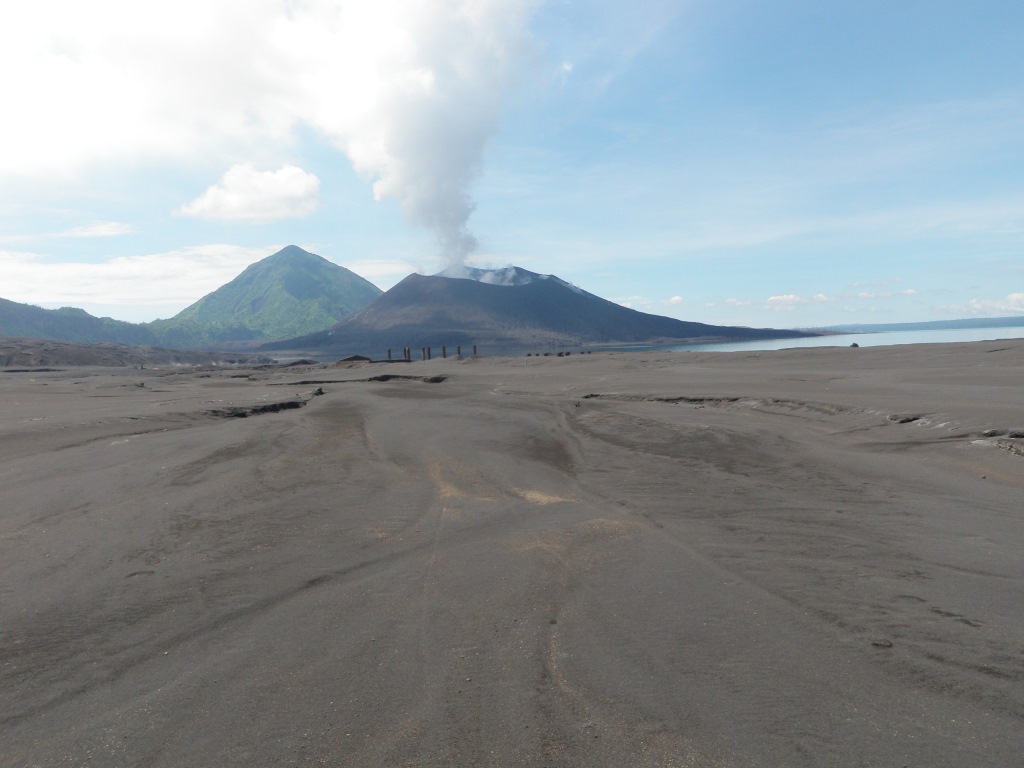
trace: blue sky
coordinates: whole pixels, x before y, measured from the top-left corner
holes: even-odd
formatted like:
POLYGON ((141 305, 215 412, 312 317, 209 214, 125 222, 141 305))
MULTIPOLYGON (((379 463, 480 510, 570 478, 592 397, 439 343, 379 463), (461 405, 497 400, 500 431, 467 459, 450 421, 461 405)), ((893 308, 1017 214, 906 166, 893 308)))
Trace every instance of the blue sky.
POLYGON ((42 0, 0 9, 0 104, 0 297, 51 307, 69 305, 122 319, 145 320, 172 315, 283 245, 295 243, 356 271, 385 289, 412 271, 433 273, 463 261, 476 266, 516 265, 559 276, 599 295, 645 311, 713 323, 789 327, 1024 314, 1024 6, 1014 2, 651 1, 644 3, 554 0, 383 0, 373 4, 319 0, 182 1, 165 7, 123 0, 42 0))

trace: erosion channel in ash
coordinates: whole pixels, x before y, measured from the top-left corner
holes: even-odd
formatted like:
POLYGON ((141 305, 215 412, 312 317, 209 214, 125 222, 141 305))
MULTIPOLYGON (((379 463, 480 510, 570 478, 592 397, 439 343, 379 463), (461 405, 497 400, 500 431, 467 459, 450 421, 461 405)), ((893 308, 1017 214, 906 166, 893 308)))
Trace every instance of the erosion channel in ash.
POLYGON ((429 361, 404 365, 394 378, 372 364, 212 370, 85 368, 0 372, 0 766, 200 766, 1006 766, 1018 764, 1024 723, 1024 432, 1024 340, 866 349, 826 348, 758 353, 635 353, 429 361))

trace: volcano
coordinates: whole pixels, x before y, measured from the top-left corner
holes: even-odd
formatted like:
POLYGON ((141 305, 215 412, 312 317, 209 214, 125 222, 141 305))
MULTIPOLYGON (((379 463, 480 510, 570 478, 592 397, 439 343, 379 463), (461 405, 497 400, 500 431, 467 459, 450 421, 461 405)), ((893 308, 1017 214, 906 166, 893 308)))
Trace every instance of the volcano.
POLYGON ((495 270, 468 269, 432 276, 412 274, 357 312, 326 330, 261 346, 265 350, 295 350, 322 357, 371 352, 379 354, 383 349, 479 345, 492 350, 567 347, 601 344, 661 343, 803 337, 809 335, 794 331, 709 325, 640 312, 593 295, 555 276, 539 274, 516 266, 495 270))
POLYGON ((185 309, 172 318, 147 324, 165 345, 187 347, 250 339, 277 339, 291 337, 317 330, 348 316, 382 294, 380 289, 350 270, 294 245, 289 246, 247 267, 240 275, 185 309))

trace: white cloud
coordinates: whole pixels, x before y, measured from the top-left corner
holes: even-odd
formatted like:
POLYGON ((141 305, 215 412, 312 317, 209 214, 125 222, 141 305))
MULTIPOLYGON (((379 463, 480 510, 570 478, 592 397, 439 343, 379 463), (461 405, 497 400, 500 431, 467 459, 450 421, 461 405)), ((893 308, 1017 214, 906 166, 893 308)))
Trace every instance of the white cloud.
MULTIPOLYGON (((817 293, 810 297, 806 297, 794 294, 788 294, 772 296, 766 300, 764 308, 777 311, 790 311, 802 306, 813 304, 827 304, 836 302, 841 298, 848 298, 850 297, 832 296, 822 293, 817 293)), ((855 295, 858 299, 874 299, 892 297, 893 293, 881 293, 861 292, 855 295)))
POLYGON ((115 237, 132 233, 137 230, 134 226, 119 222, 99 221, 88 225, 84 225, 61 231, 38 234, 30 234, 26 233, 5 235, 0 235, 0 243, 11 243, 33 241, 49 238, 88 239, 92 238, 115 237))
POLYGON ((5 152, 0 159, 0 172, 36 177, 73 175, 85 168, 129 163, 151 158, 179 159, 269 136, 283 137, 293 117, 275 111, 273 93, 276 51, 259 47, 274 4, 266 0, 219 3, 183 0, 171 6, 136 3, 126 0, 96 0, 87 4, 68 0, 43 0, 6 6, 0 32, 0 67, 21 76, 3 78, 3 101, 10 114, 31 115, 31 119, 4 120, 0 129, 3 146, 19 146, 19 152, 5 152))
MULTIPOLYGON (((396 199, 411 220, 433 230, 445 255, 459 262, 477 243, 466 227, 474 206, 467 187, 480 173, 485 144, 498 130, 504 94, 513 84, 530 44, 526 24, 542 0, 308 0, 180 0, 172 4, 139 3, 135 0, 40 0, 5 5, 0 32, 0 70, 18 75, 5 77, 0 92, 6 114, 24 117, 0 121, 0 146, 19 150, 0 153, 0 176, 50 182, 93 171, 179 161, 210 163, 217 156, 234 163, 252 158, 281 157, 302 127, 311 127, 348 155, 357 171, 372 179, 375 197, 396 199)), ((200 209, 229 213, 238 209, 209 200, 200 209)))
POLYGON ((650 311, 655 303, 648 298, 637 295, 631 296, 618 298, 612 298, 611 301, 627 308, 643 311, 650 311))
POLYGON ((786 294, 784 295, 778 295, 769 297, 766 301, 765 308, 778 311, 790 311, 801 305, 808 303, 809 300, 794 294, 786 294))
POLYGON ((752 302, 735 298, 726 298, 723 302, 732 306, 749 306, 752 302))
POLYGON ((676 295, 665 301, 666 304, 676 306, 680 305, 684 303, 684 297, 676 295))
MULTIPOLYGON (((809 298, 793 294, 776 295, 768 298, 765 303, 764 308, 777 311, 790 311, 795 309, 799 306, 813 304, 830 303, 836 301, 836 297, 832 297, 819 293, 809 298)), ((739 302, 732 300, 727 300, 728 302, 736 304, 746 304, 750 302, 739 302)))
POLYGON ((97 305, 121 309, 116 316, 127 319, 151 319, 170 316, 237 276, 246 266, 271 254, 281 247, 245 248, 231 245, 211 244, 140 256, 114 258, 98 263, 73 262, 52 263, 42 254, 0 251, 0 271, 4 276, 3 299, 51 307, 64 305, 88 308, 97 305))
POLYGON ((32 252, 0 250, 0 269, 8 279, 13 276, 13 271, 40 260, 40 255, 32 252))
POLYGON ((217 184, 212 186, 196 199, 177 210, 178 215, 207 219, 225 220, 269 221, 275 219, 303 217, 313 212, 317 206, 320 181, 316 176, 292 165, 286 165, 275 171, 258 171, 249 163, 232 166, 217 184))
POLYGON ((918 295, 918 291, 914 289, 905 289, 897 292, 888 291, 874 292, 861 291, 856 294, 856 298, 870 300, 891 298, 901 296, 914 296, 918 295))
POLYGON ((565 60, 556 68, 552 80, 564 88, 567 85, 573 73, 574 65, 571 61, 565 60))
POLYGON ((992 300, 972 299, 967 304, 966 311, 979 316, 990 315, 994 313, 1024 313, 1024 292, 1008 294, 1005 298, 992 300))
POLYGON ((132 233, 136 229, 132 226, 127 224, 116 222, 95 222, 95 223, 74 228, 58 234, 57 237, 80 238, 113 237, 132 233))

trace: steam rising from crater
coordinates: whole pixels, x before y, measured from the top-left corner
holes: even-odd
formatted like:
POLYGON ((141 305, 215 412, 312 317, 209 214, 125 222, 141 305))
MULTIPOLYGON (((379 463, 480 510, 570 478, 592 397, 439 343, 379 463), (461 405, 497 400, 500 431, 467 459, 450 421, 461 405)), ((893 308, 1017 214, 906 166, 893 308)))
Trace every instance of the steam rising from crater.
POLYGON ((360 60, 348 62, 358 68, 359 79, 345 73, 346 90, 337 97, 348 101, 335 112, 326 104, 314 122, 349 156, 356 170, 374 180, 373 191, 377 200, 396 198, 408 220, 432 230, 449 268, 459 268, 478 244, 467 225, 475 206, 467 189, 480 172, 486 143, 499 129, 503 97, 511 85, 526 48, 526 23, 541 0, 377 0, 371 3, 353 3, 340 10, 336 19, 346 40, 355 35, 375 43, 360 60))

